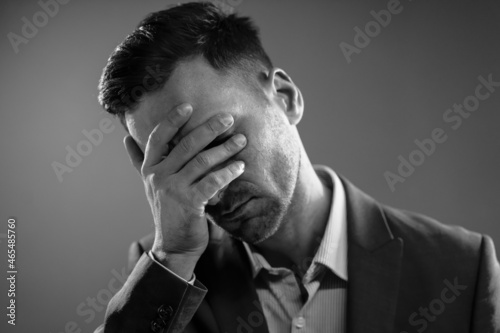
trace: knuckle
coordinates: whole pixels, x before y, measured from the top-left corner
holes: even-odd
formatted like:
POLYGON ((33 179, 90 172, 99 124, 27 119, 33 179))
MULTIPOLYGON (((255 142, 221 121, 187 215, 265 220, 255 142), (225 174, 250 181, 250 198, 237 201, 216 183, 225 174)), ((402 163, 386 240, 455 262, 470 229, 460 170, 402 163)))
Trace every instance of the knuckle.
POLYGON ((212 173, 207 176, 207 186, 210 187, 210 190, 218 187, 223 183, 223 179, 220 174, 216 173, 212 173))
POLYGON ((179 146, 181 150, 185 153, 190 153, 194 146, 194 140, 192 136, 186 136, 179 142, 179 146))
POLYGON ((145 182, 156 192, 166 194, 172 194, 178 187, 176 180, 172 177, 165 178, 163 175, 157 172, 148 174, 145 178, 145 182))
POLYGON ((207 167, 211 165, 211 159, 209 155, 205 153, 200 153, 202 154, 198 154, 195 158, 195 160, 198 166, 203 167, 207 167))

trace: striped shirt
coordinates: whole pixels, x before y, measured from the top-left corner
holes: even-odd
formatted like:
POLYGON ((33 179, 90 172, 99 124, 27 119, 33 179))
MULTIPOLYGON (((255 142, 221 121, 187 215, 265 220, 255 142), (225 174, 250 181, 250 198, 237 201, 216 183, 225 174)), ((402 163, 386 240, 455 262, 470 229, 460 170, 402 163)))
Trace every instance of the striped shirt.
POLYGON ((325 233, 322 238, 318 240, 319 246, 314 257, 304 261, 301 266, 290 269, 281 267, 271 267, 265 258, 251 245, 243 243, 250 260, 253 278, 256 286, 258 296, 262 305, 270 333, 322 333, 326 332, 345 333, 346 329, 347 271, 347 227, 345 193, 341 181, 333 170, 325 166, 315 165, 314 169, 318 175, 333 192, 330 212, 325 233), (306 271, 301 279, 295 272, 306 271))

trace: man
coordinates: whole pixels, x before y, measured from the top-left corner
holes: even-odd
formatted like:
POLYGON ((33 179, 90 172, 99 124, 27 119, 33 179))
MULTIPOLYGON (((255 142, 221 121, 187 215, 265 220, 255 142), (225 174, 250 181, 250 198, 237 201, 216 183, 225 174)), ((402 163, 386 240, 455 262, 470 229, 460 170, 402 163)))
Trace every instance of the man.
POLYGON ((130 255, 132 271, 126 283, 109 303, 104 324, 96 332, 315 332, 500 332, 500 270, 491 238, 458 228, 445 226, 427 217, 381 205, 326 166, 313 166, 307 156, 296 127, 303 115, 304 103, 299 89, 284 71, 274 67, 262 47, 256 31, 249 19, 225 14, 209 3, 189 3, 149 15, 139 26, 111 55, 100 82, 100 101, 106 110, 118 116, 129 134, 124 141, 131 160, 143 179, 154 220, 155 234, 132 245, 130 255))

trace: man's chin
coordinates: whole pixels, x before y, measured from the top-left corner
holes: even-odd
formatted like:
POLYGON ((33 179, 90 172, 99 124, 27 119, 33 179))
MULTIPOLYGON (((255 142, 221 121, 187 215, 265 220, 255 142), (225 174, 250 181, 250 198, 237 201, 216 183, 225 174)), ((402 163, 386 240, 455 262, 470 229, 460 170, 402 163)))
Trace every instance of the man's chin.
POLYGON ((264 241, 276 233, 280 226, 279 219, 270 219, 269 216, 257 216, 244 219, 243 218, 236 221, 218 220, 212 219, 212 222, 227 232, 232 237, 250 244, 257 244, 264 241))
POLYGON ((244 241, 248 243, 255 244, 262 242, 276 233, 280 226, 284 216, 285 208, 279 202, 261 198, 254 198, 245 204, 238 210, 232 214, 221 215, 215 210, 207 209, 207 216, 210 216, 211 221, 223 229, 234 238, 244 241))

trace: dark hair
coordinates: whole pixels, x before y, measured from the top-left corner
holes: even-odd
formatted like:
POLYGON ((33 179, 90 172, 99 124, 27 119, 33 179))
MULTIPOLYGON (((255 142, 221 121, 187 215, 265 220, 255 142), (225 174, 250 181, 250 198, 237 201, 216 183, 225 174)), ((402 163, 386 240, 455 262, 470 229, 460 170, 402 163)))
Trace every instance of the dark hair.
POLYGON ((233 14, 227 14, 213 4, 206 2, 193 2, 149 14, 138 26, 113 52, 104 68, 99 84, 99 102, 107 112, 119 117, 123 124, 125 112, 132 111, 144 95, 161 89, 172 73, 177 63, 198 56, 203 56, 213 68, 224 73, 231 73, 238 71, 241 77, 249 78, 249 74, 256 73, 260 69, 271 69, 273 64, 261 45, 257 29, 248 17, 239 17, 233 14))

